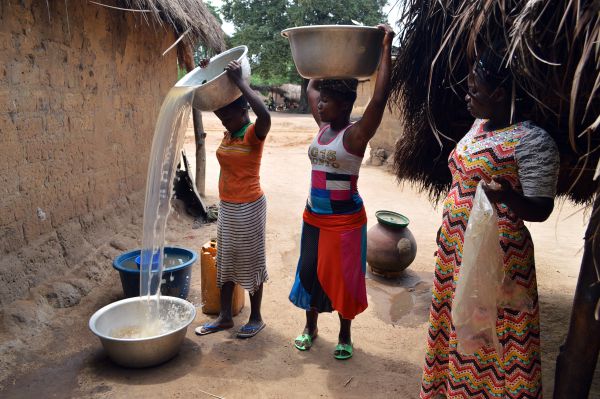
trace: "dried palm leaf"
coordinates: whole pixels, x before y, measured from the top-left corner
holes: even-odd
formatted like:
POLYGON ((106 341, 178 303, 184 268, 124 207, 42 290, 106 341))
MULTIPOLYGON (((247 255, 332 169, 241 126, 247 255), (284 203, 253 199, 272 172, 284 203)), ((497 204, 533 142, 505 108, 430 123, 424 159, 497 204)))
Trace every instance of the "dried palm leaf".
POLYGON ((405 4, 400 32, 400 50, 392 75, 393 97, 403 116, 404 133, 396 145, 395 169, 398 179, 417 182, 435 198, 439 197, 449 185, 450 179, 445 160, 457 141, 467 130, 473 119, 466 113, 463 97, 466 92, 465 77, 472 62, 483 48, 500 41, 506 49, 502 56, 514 79, 513 99, 517 91, 525 95, 533 106, 529 117, 549 132, 557 142, 561 153, 559 192, 578 202, 589 201, 594 192, 593 171, 588 165, 597 165, 600 141, 597 119, 600 112, 600 0, 439 0, 435 1, 409 0, 405 4))
POLYGON ((224 34, 218 22, 204 2, 200 0, 120 0, 117 2, 125 8, 135 10, 143 10, 150 11, 141 14, 147 23, 155 22, 161 25, 165 24, 175 31, 176 36, 188 44, 195 47, 200 42, 216 53, 225 50, 224 34), (147 15, 155 17, 151 21, 147 15))

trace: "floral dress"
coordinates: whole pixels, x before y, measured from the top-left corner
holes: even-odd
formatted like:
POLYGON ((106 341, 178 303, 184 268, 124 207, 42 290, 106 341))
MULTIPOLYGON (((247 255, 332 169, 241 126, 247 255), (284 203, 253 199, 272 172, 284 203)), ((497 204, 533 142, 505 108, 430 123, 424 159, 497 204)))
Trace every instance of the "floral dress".
POLYGON ((451 316, 452 303, 461 265, 464 236, 478 183, 482 178, 502 177, 508 180, 516 190, 529 197, 555 197, 559 165, 558 151, 555 143, 545 131, 530 122, 520 123, 501 130, 487 132, 483 128, 486 120, 476 120, 473 126, 452 152, 449 158, 449 165, 452 175, 452 186, 443 204, 443 220, 438 239, 426 355, 421 388, 421 398, 436 398, 440 395, 450 398, 542 398, 541 375, 539 310, 532 238, 522 219, 518 218, 505 204, 497 204, 499 236, 503 257, 505 278, 509 278, 526 290, 532 305, 530 311, 520 311, 499 307, 496 330, 502 349, 502 354, 491 347, 482 347, 472 355, 458 354, 456 337, 451 316))

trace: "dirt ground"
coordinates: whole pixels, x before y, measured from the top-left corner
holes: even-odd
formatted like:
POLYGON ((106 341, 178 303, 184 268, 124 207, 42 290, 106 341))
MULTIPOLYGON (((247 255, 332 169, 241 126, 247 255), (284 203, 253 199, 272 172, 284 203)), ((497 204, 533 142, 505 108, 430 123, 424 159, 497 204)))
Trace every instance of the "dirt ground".
MULTIPOLYGON (((131 201, 140 209, 134 209, 120 231, 107 233, 102 268, 98 282, 76 306, 55 310, 41 328, 19 330, 22 336, 7 335, 1 354, 5 368, 0 380, 2 398, 212 398, 417 398, 418 394, 426 333, 436 231, 441 221, 441 209, 433 207, 426 197, 410 186, 397 184, 391 174, 381 167, 363 166, 358 187, 365 201, 370 227, 376 222, 374 212, 383 208, 403 213, 411 219, 410 228, 418 243, 417 257, 406 273, 394 281, 385 281, 368 274, 367 285, 370 307, 353 322, 354 358, 344 362, 336 361, 331 355, 337 339, 337 315, 323 314, 320 319, 320 337, 309 352, 298 352, 291 341, 303 328, 303 312, 289 303, 287 296, 292 285, 299 248, 301 216, 308 190, 310 164, 306 155, 307 146, 316 130, 312 117, 273 113, 272 129, 265 147, 261 174, 263 187, 268 199, 267 256, 270 279, 264 288, 263 315, 268 327, 251 340, 235 339, 234 330, 202 337, 195 336, 192 328, 211 319, 200 311, 200 270, 197 264, 189 299, 198 307, 198 314, 177 357, 160 366, 143 370, 126 369, 113 365, 105 355, 98 340, 87 328, 88 319, 95 310, 122 297, 118 274, 112 270, 109 259, 122 251, 138 246, 141 241, 141 209, 144 201, 131 201)), ((547 399, 551 397, 556 356, 567 331, 570 309, 582 253, 582 240, 587 216, 585 211, 568 203, 559 203, 548 222, 530 225, 535 244, 541 308, 544 392, 547 399)), ((217 233, 215 224, 195 228, 193 219, 175 212, 169 220, 168 243, 198 249, 217 233)), ((213 154, 222 135, 222 128, 214 115, 206 113, 203 118, 207 135, 207 204, 217 202, 218 165, 213 154)), ((188 128, 185 150, 194 163, 193 132, 188 128)), ((249 314, 247 298, 245 309, 234 319, 237 326, 243 325, 249 314)), ((591 398, 600 398, 600 377, 597 369, 591 398)))

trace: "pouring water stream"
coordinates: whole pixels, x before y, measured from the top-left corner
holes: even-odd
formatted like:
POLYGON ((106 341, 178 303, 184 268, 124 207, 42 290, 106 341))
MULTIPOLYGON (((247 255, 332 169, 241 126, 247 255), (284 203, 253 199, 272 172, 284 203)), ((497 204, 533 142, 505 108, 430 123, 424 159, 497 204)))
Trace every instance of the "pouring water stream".
POLYGON ((176 168, 183 144, 184 135, 190 115, 195 86, 175 87, 171 88, 161 106, 154 133, 150 155, 147 179, 143 223, 143 234, 140 267, 140 296, 145 297, 149 304, 147 318, 149 322, 158 318, 160 295, 160 285, 164 268, 164 243, 166 226, 170 208, 170 201, 173 191, 173 183, 176 168), (153 255, 158 257, 158 268, 152 266, 153 255), (150 300, 157 301, 155 306, 150 305, 150 300))

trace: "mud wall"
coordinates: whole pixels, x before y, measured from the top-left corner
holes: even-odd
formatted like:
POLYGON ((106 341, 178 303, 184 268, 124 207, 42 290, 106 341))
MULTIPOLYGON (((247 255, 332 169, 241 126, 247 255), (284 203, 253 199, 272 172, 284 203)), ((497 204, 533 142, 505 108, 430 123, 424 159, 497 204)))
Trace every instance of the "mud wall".
MULTIPOLYGON (((392 109, 386 108, 382 121, 375 136, 370 141, 370 151, 368 163, 379 166, 385 163, 390 163, 393 155, 395 144, 402 133, 402 121, 398 109, 392 106, 392 109)), ((376 80, 376 75, 372 75, 370 79, 359 83, 357 91, 357 98, 352 115, 354 117, 361 117, 373 93, 376 80)))
POLYGON ((93 251, 100 238, 90 236, 93 227, 110 222, 109 213, 129 207, 131 195, 144 189, 148 159, 154 125, 163 97, 176 80, 176 55, 174 50, 163 58, 160 53, 174 41, 174 35, 165 28, 147 22, 138 14, 114 10, 81 1, 0 0, 0 305, 26 295, 29 288, 51 276, 66 273, 93 251))

